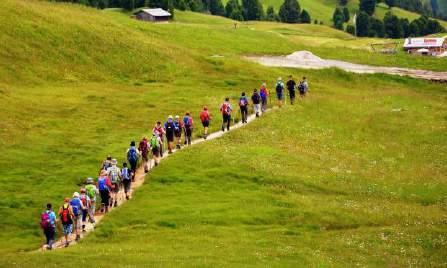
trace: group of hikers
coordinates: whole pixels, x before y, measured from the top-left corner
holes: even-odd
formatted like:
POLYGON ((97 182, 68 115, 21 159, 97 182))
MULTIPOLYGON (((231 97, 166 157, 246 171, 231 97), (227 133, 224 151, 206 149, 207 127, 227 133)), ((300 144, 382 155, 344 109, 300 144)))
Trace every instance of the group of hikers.
MULTIPOLYGON (((48 203, 46 209, 41 215, 40 225, 46 237, 46 249, 52 249, 56 231, 56 225, 60 218, 65 240, 65 248, 70 244, 69 235, 75 231, 77 241, 81 238, 81 233, 86 231, 86 220, 95 225, 95 218, 97 197, 100 196, 100 213, 107 213, 111 207, 116 207, 122 198, 130 199, 131 184, 135 179, 139 159, 144 168, 146 174, 153 162, 156 167, 164 153, 164 146, 166 138, 168 154, 172 153, 174 148, 181 149, 182 145, 191 146, 194 123, 190 112, 186 112, 182 119, 178 116, 169 115, 165 123, 157 122, 152 130, 151 138, 143 137, 137 147, 135 141, 131 142, 126 154, 128 165, 125 161, 119 169, 117 160, 110 155, 102 162, 96 184, 93 178, 87 178, 84 186, 80 188, 79 192, 74 192, 72 198, 65 198, 63 204, 59 209, 57 215, 53 210, 52 204, 48 203), (148 159, 151 152, 153 159, 148 159), (182 144, 182 135, 185 139, 182 144)), ((285 85, 280 76, 275 85, 276 97, 279 107, 282 107, 285 97, 285 89, 287 88, 291 106, 295 103, 296 90, 298 90, 301 99, 306 96, 309 86, 305 77, 297 84, 291 75, 285 85)), ((257 118, 267 110, 268 99, 270 95, 264 82, 259 89, 254 89, 251 98, 254 113, 257 118)), ((232 119, 233 108, 228 97, 221 105, 219 110, 222 116, 221 131, 229 131, 232 119)), ((242 123, 248 123, 249 99, 243 91, 238 102, 242 123)), ((208 130, 212 116, 205 105, 199 115, 203 128, 203 139, 208 138, 208 130)))

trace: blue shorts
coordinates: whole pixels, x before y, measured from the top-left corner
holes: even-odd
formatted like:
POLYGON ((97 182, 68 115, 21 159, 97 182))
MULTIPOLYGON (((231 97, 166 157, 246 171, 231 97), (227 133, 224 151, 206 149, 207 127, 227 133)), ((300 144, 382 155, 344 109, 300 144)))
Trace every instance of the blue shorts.
POLYGON ((74 224, 63 224, 63 231, 64 235, 68 235, 72 233, 73 225, 74 224))
POLYGON ((277 96, 278 101, 279 100, 283 100, 283 93, 278 93, 276 94, 277 96))

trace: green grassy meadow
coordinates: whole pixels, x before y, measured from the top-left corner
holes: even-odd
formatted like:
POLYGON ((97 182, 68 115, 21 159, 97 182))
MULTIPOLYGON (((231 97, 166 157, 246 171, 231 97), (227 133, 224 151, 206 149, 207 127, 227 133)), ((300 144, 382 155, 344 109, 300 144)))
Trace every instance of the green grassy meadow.
POLYGON ((356 39, 326 26, 310 25, 288 25, 264 22, 243 24, 236 30, 228 19, 187 12, 176 12, 176 21, 169 24, 151 24, 138 22, 118 11, 101 11, 76 5, 33 1, 0 1, 0 178, 2 185, 0 204, 0 267, 41 267, 54 265, 68 267, 91 263, 95 266, 249 266, 294 267, 301 266, 344 267, 348 266, 441 267, 446 265, 447 235, 445 223, 447 184, 446 85, 386 75, 355 75, 333 69, 316 71, 269 68, 242 60, 244 55, 287 54, 304 48, 322 57, 376 65, 409 67, 441 71, 447 69, 446 60, 408 56, 401 53, 395 56, 373 54, 365 48, 376 39, 356 39), (197 117, 202 105, 208 105, 215 116, 212 131, 219 129, 218 105, 225 96, 231 96, 234 105, 241 91, 250 91, 265 80, 272 89, 275 77, 289 75, 310 77, 312 94, 301 105, 274 110, 255 122, 220 139, 202 144, 175 154, 153 171, 131 201, 109 214, 96 230, 78 245, 64 250, 43 253, 35 251, 44 240, 38 227, 39 215, 47 201, 57 205, 79 187, 85 177, 96 175, 101 160, 110 153, 122 161, 129 142, 148 134, 156 120, 190 111, 197 117))

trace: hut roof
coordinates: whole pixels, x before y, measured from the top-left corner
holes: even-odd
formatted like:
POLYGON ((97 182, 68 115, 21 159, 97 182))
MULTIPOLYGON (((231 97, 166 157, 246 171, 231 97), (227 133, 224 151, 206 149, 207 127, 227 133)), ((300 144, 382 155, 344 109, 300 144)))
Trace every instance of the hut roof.
POLYGON ((143 12, 149 14, 152 16, 157 17, 162 17, 171 16, 171 14, 170 13, 166 11, 161 8, 155 8, 151 9, 142 9, 136 13, 143 12))
POLYGON ((404 48, 425 48, 442 47, 444 43, 445 39, 446 38, 406 38, 405 41, 404 48))

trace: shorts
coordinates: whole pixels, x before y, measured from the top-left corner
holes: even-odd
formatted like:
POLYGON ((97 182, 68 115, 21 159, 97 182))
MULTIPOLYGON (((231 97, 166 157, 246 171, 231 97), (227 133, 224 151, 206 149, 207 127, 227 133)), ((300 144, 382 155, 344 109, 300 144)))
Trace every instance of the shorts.
POLYGON ((180 138, 182 134, 181 130, 176 131, 174 133, 175 137, 180 138))
POLYGON ((118 183, 112 183, 112 192, 117 193, 119 192, 120 188, 120 184, 118 183))
POLYGON ((204 127, 209 127, 209 122, 207 119, 206 121, 202 121, 203 128, 204 127))
POLYGON ((83 210, 81 211, 82 217, 82 222, 85 222, 87 218, 88 214, 88 208, 87 210, 83 210))
POLYGON ((68 235, 72 233, 73 228, 73 224, 62 224, 63 228, 63 231, 64 235, 68 235))
MULTIPOLYGON (((143 151, 142 154, 142 159, 147 162, 148 160, 148 151, 143 151)), ((132 171, 132 168, 131 169, 132 171)))
POLYGON ((134 171, 136 170, 137 166, 137 162, 135 162, 129 161, 130 167, 131 165, 131 170, 134 171))
POLYGON ((278 100, 283 100, 283 93, 281 92, 277 92, 276 95, 278 100))
POLYGON ((289 95, 291 99, 294 99, 295 97, 295 90, 289 90, 289 95))
POLYGON ((173 142, 174 140, 174 133, 170 133, 168 134, 167 132, 166 137, 168 142, 173 142))
POLYGON ((82 219, 82 215, 76 215, 78 216, 74 216, 73 222, 74 220, 74 226, 76 230, 80 230, 81 229, 82 219))
POLYGON ((223 117, 223 121, 224 123, 232 121, 231 120, 231 115, 229 114, 224 114, 223 117))
POLYGON ((125 193, 128 193, 130 191, 131 185, 131 180, 123 180, 124 188, 125 193))
POLYGON ((304 96, 306 93, 306 91, 302 90, 299 91, 301 96, 304 96))
POLYGON ((153 148, 152 151, 153 156, 158 157, 159 157, 160 153, 159 148, 153 148))
POLYGON ((101 203, 106 204, 110 203, 109 202, 109 191, 107 190, 102 190, 101 192, 100 190, 101 202, 101 203))

